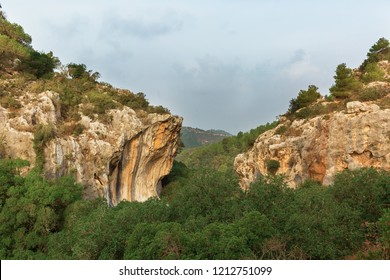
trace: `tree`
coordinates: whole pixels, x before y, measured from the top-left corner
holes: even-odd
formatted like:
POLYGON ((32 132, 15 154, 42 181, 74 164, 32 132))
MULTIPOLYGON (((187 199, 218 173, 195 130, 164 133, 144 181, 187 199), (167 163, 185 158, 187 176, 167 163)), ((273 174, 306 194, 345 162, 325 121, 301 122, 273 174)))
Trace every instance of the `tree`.
POLYGON ((0 18, 0 34, 4 35, 8 37, 25 46, 30 46, 32 41, 32 40, 31 36, 24 32, 24 31, 23 27, 17 24, 13 23, 11 23, 2 15, 0 18))
POLYGON ((73 79, 79 79, 83 77, 87 74, 87 69, 85 64, 79 64, 71 63, 67 65, 68 72, 69 76, 73 79))
POLYGON ((334 97, 339 98, 347 98, 351 93, 356 91, 361 88, 361 83, 354 77, 352 69, 348 68, 345 63, 344 63, 337 65, 336 71, 336 75, 334 76, 335 82, 335 83, 330 89, 330 91, 334 97))
POLYGON ((52 53, 52 52, 46 54, 42 52, 38 52, 34 50, 32 50, 30 54, 29 58, 22 62, 21 66, 20 67, 21 69, 29 72, 36 76, 38 78, 40 78, 46 75, 51 74, 53 73, 54 69, 58 66, 59 62, 58 58, 54 57, 52 53))
POLYGON ((69 76, 73 79, 86 79, 91 81, 95 81, 100 78, 100 73, 96 72, 94 72, 91 70, 87 70, 87 68, 85 64, 79 64, 71 63, 67 65, 67 68, 69 76))
POLYGON ((385 79, 385 72, 379 67, 377 63, 373 62, 368 64, 367 65, 365 68, 365 72, 362 77, 363 82, 368 83, 376 81, 384 81, 385 79))
POLYGON ((314 85, 309 85, 307 90, 300 90, 300 91, 296 99, 294 99, 290 100, 290 102, 289 113, 293 113, 302 108, 306 107, 311 104, 318 100, 321 96, 322 95, 318 92, 318 88, 314 85))
POLYGON ((368 53, 367 54, 367 59, 364 61, 360 67, 361 72, 362 71, 366 71, 366 67, 370 64, 379 62, 381 60, 390 58, 390 43, 387 39, 382 37, 370 48, 368 53))
POLYGON ((75 183, 73 179, 69 177, 65 177, 53 182, 48 182, 35 171, 31 171, 19 184, 14 184, 8 188, 6 193, 5 202, 0 212, 0 255, 1 259, 9 258, 22 259, 31 259, 35 258, 42 259, 47 249, 47 241, 50 235, 61 230, 63 221, 63 213, 67 206, 73 202, 81 198, 81 187, 75 183))

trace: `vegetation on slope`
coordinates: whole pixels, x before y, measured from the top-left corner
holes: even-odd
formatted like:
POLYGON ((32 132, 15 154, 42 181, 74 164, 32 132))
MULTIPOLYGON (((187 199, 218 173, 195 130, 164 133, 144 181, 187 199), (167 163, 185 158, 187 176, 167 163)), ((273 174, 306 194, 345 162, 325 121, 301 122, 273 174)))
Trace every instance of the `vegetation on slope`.
POLYGON ((190 149, 185 149, 177 156, 177 160, 193 168, 211 168, 223 172, 232 172, 234 159, 236 155, 249 149, 255 142, 255 141, 260 134, 277 126, 279 122, 272 122, 274 123, 262 125, 245 133, 240 132, 235 136, 225 138, 219 142, 204 146, 190 149))
POLYGON ((209 169, 191 170, 177 163, 174 172, 170 175, 161 200, 151 199, 144 203, 132 202, 123 202, 114 208, 109 208, 103 200, 81 200, 81 188, 70 177, 51 182, 47 181, 34 171, 23 178, 18 171, 26 162, 0 160, 0 259, 302 259, 389 258, 389 236, 390 174, 372 169, 344 172, 338 175, 333 185, 327 189, 310 180, 295 190, 287 188, 282 177, 265 177, 253 184, 247 194, 241 191, 234 176, 209 169))
POLYGON ((285 115, 290 119, 301 118, 310 118, 315 116, 327 114, 344 109, 346 103, 353 100, 364 101, 371 101, 377 103, 383 108, 390 108, 390 101, 388 95, 390 92, 390 60, 390 44, 388 40, 384 38, 380 38, 370 49, 367 54, 367 58, 358 69, 349 69, 345 63, 339 64, 336 69, 334 79, 336 80, 329 90, 331 94, 323 98, 315 85, 310 85, 307 90, 301 90, 296 98, 290 100, 290 106, 288 111, 285 115), (381 82, 384 84, 377 84, 381 82))
POLYGON ((20 25, 11 23, 5 18, 4 14, 0 13, 0 87, 0 105, 6 108, 19 109, 21 104, 17 98, 27 92, 34 93, 40 93, 47 90, 58 92, 60 99, 59 104, 63 121, 78 121, 80 117, 80 112, 93 118, 99 117, 102 121, 110 121, 106 113, 108 110, 127 106, 135 110, 144 111, 148 113, 170 113, 167 109, 160 106, 151 106, 142 92, 135 94, 128 90, 117 89, 106 83, 98 82, 100 74, 87 69, 87 65, 72 63, 64 65, 51 52, 45 53, 34 50, 31 45, 32 39, 23 29, 20 25))
POLYGON ((181 139, 184 145, 184 148, 190 148, 197 147, 221 141, 224 138, 231 136, 232 135, 222 130, 207 130, 207 131, 197 128, 186 127, 182 127, 181 132, 181 139))

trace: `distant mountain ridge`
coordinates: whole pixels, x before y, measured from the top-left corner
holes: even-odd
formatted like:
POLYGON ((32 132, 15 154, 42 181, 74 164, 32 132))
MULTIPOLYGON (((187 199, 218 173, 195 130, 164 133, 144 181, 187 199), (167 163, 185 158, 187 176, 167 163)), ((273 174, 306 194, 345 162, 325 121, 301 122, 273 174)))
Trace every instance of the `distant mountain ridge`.
POLYGON ((231 134, 223 130, 212 129, 208 130, 203 130, 198 128, 186 127, 182 127, 181 132, 181 139, 183 143, 185 148, 191 148, 205 145, 214 143, 220 141, 225 138, 228 137, 232 136, 231 134))

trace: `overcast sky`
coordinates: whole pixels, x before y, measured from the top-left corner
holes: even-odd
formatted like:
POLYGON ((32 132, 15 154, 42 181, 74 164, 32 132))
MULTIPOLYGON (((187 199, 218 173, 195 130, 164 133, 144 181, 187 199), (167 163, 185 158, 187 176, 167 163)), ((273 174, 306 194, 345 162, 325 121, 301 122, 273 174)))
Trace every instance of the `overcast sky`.
POLYGON ((351 68, 358 67, 369 49, 381 36, 390 39, 390 1, 383 0, 359 1, 328 0, 324 1, 290 0, 139 0, 0 0, 9 20, 22 25, 27 33, 32 36, 34 49, 47 52, 52 51, 65 64, 72 62, 86 64, 88 68, 101 74, 101 79, 117 87, 129 89, 134 92, 144 92, 152 105, 164 105, 173 113, 184 117, 184 125, 206 129, 223 129, 234 134, 240 131, 245 131, 267 122, 273 121, 287 110, 290 99, 296 97, 297 93, 311 84, 318 85, 322 94, 327 94, 337 65, 344 62, 351 68))

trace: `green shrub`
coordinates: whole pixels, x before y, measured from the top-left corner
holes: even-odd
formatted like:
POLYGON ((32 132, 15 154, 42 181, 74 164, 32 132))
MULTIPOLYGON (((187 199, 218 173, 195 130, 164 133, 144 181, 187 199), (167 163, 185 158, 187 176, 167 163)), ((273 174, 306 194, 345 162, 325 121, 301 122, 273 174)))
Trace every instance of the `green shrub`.
POLYGON ((18 100, 11 96, 3 96, 5 97, 0 97, 0 105, 5 108, 18 109, 22 107, 21 103, 18 100))
POLYGON ((56 127, 52 124, 45 125, 41 124, 39 124, 36 128, 34 134, 33 147, 35 151, 36 157, 36 167, 40 170, 42 170, 44 165, 44 148, 46 144, 47 143, 51 140, 56 137, 56 127))
POLYGON ((32 41, 31 36, 25 33, 23 27, 19 25, 14 23, 10 23, 4 16, 3 14, 0 14, 0 34, 4 35, 14 40, 18 43, 25 46, 29 46, 30 45, 32 41))
POLYGON ((359 69, 363 72, 367 71, 367 66, 374 63, 375 64, 380 61, 383 60, 389 60, 390 58, 390 45, 389 41, 385 38, 380 38, 369 50, 367 54, 367 58, 362 64, 359 69))
POLYGON ((48 182, 36 172, 30 172, 27 176, 22 179, 18 179, 19 183, 10 185, 7 190, 7 195, 4 205, 1 209, 0 216, 0 255, 1 259, 46 259, 48 241, 49 237, 63 228, 63 213, 68 206, 75 201, 81 199, 81 187, 75 183, 73 179, 65 177, 53 182, 48 182))
POLYGON ((298 188, 290 198, 288 205, 290 213, 284 225, 283 233, 287 235, 287 247, 292 248, 297 245, 305 254, 309 259, 341 259, 359 249, 364 240, 364 234, 360 226, 361 222, 357 211, 345 204, 336 200, 328 189, 318 185, 311 184, 311 187, 302 188, 298 188))
POLYGON ((23 61, 19 68, 24 71, 26 71, 34 75, 38 78, 47 77, 52 74, 54 73, 54 69, 55 69, 59 62, 57 58, 53 57, 52 53, 47 54, 38 52, 34 50, 32 50, 28 58, 23 61))
POLYGON ((301 90, 298 95, 296 99, 294 99, 290 100, 290 104, 289 111, 290 114, 295 112, 300 109, 308 106, 318 100, 321 96, 321 95, 318 91, 318 87, 315 86, 310 84, 307 90, 301 90))
POLYGON ((379 236, 380 234, 379 241, 381 242, 382 248, 382 258, 385 259, 389 260, 390 258, 390 209, 386 209, 383 214, 378 223, 379 231, 379 236))
POLYGON ((87 70, 87 68, 85 64, 79 64, 71 63, 67 65, 67 67, 68 75, 73 79, 82 79, 89 80, 94 82, 98 79, 100 78, 100 74, 98 72, 94 72, 91 70, 87 70))
POLYGON ((0 34, 0 51, 2 54, 0 58, 0 70, 1 70, 7 67, 14 67, 14 60, 17 59, 27 59, 29 55, 30 49, 27 47, 18 43, 18 42, 4 35, 0 34))
POLYGON ((117 103, 114 102, 113 98, 106 93, 96 92, 97 91, 92 91, 88 93, 87 92, 86 98, 87 96, 87 101, 93 105, 92 111, 90 113, 94 114, 103 115, 105 114, 107 110, 118 108, 117 103))
POLYGON ((378 63, 369 63, 365 68, 365 72, 363 73, 362 80, 364 83, 368 83, 378 81, 384 81, 384 77, 385 73, 384 72, 377 64, 378 63))
POLYGON ((347 98, 352 94, 359 91, 360 90, 362 86, 360 81, 356 78, 355 77, 353 72, 350 68, 346 67, 346 63, 341 63, 343 64, 338 65, 336 71, 336 75, 334 76, 335 82, 335 84, 329 89, 333 97, 343 99, 347 98))
POLYGON ((280 167, 280 162, 276 160, 266 160, 266 167, 268 172, 274 175, 280 167))
POLYGON ((85 128, 81 123, 77 123, 74 128, 73 131, 73 135, 76 137, 82 134, 85 128))
POLYGON ((282 135, 286 133, 288 129, 288 127, 284 125, 283 125, 279 127, 278 127, 275 132, 275 134, 277 134, 282 135))
POLYGON ((390 203, 390 177, 388 172, 375 170, 373 167, 368 169, 363 169, 352 171, 346 171, 336 175, 333 186, 331 190, 335 198, 341 203, 346 203, 359 212, 363 221, 374 222, 382 215, 385 209, 389 207, 390 203))
POLYGON ((382 98, 388 94, 387 90, 383 88, 373 87, 372 87, 364 89, 362 92, 359 93, 358 97, 360 101, 369 101, 376 100, 382 98))

